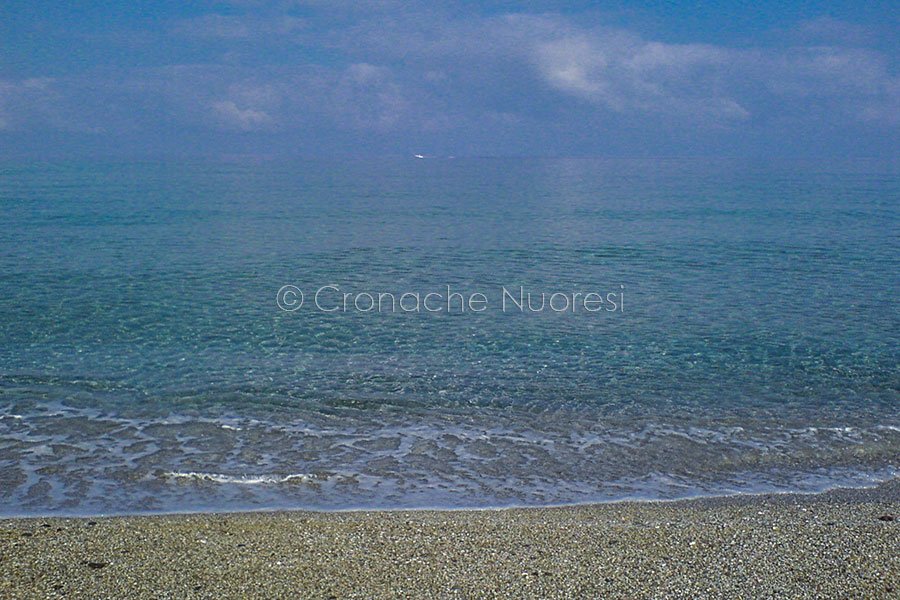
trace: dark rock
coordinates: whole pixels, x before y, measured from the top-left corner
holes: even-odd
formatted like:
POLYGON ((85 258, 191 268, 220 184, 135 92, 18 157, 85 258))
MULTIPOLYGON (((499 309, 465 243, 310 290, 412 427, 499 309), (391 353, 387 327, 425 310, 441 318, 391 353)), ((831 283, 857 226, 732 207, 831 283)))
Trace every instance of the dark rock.
POLYGON ((892 515, 882 515, 878 517, 878 520, 886 522, 890 522, 895 520, 897 518, 892 515))
POLYGON ((101 569, 107 566, 107 562, 95 561, 84 561, 85 565, 92 569, 101 569))

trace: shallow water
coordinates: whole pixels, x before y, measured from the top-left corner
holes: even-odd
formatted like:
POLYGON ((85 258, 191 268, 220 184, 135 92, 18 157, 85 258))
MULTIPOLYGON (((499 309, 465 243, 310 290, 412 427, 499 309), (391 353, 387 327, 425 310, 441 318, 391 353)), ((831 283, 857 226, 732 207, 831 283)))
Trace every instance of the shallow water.
MULTIPOLYGON (((270 507, 312 508, 528 505, 759 491, 819 490, 838 485, 871 485, 896 474, 900 460, 900 313, 897 309, 900 178, 895 167, 863 162, 840 164, 574 160, 396 160, 243 164, 1 164, 0 173, 0 432, 0 513, 5 514, 86 513, 270 507), (330 284, 355 297, 361 292, 485 294, 485 311, 397 312, 321 311, 312 300, 315 290, 330 284), (521 287, 533 293, 616 293, 625 301, 620 311, 503 311, 501 290, 521 287), (304 291, 304 305, 292 313, 279 309, 275 294, 287 283, 304 291)), ((338 306, 339 292, 325 290, 323 308, 338 306)))

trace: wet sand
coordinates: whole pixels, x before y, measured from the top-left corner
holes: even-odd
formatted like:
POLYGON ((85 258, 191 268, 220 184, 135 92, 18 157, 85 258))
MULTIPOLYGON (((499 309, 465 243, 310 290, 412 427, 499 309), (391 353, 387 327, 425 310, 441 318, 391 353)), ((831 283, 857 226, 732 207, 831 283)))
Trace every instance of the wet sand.
POLYGON ((561 508, 470 511, 314 512, 276 512, 77 518, 0 519, 0 597, 7 598, 382 598, 407 597, 426 598, 900 598, 900 485, 897 480, 871 490, 838 490, 818 495, 767 495, 666 502, 629 502, 561 508))

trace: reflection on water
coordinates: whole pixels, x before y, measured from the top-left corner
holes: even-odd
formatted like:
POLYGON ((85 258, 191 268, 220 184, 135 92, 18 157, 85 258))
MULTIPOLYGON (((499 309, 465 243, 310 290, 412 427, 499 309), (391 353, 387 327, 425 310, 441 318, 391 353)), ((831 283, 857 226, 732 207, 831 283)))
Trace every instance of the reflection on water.
POLYGON ((815 167, 808 165, 578 160, 384 161, 245 165, 114 164, 0 165, 0 200, 7 224, 0 231, 0 491, 4 514, 236 508, 538 504, 760 490, 820 489, 837 484, 868 484, 892 475, 900 452, 897 206, 900 180, 891 168, 863 163, 815 167), (332 283, 344 290, 493 292, 488 309, 477 314, 279 311, 274 294, 287 283, 309 291, 332 283), (499 311, 500 287, 551 292, 627 290, 625 311, 573 313, 499 311))

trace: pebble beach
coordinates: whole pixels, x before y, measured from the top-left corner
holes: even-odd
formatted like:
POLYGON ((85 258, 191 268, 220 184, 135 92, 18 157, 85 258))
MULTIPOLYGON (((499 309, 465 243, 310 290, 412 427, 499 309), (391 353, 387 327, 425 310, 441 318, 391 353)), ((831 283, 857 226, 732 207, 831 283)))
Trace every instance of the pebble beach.
POLYGON ((713 498, 671 502, 627 502, 569 507, 465 511, 255 512, 79 518, 29 518, 0 520, 0 596, 7 598, 495 598, 900 598, 900 485, 896 480, 869 490, 837 490, 817 495, 786 494, 713 498))

